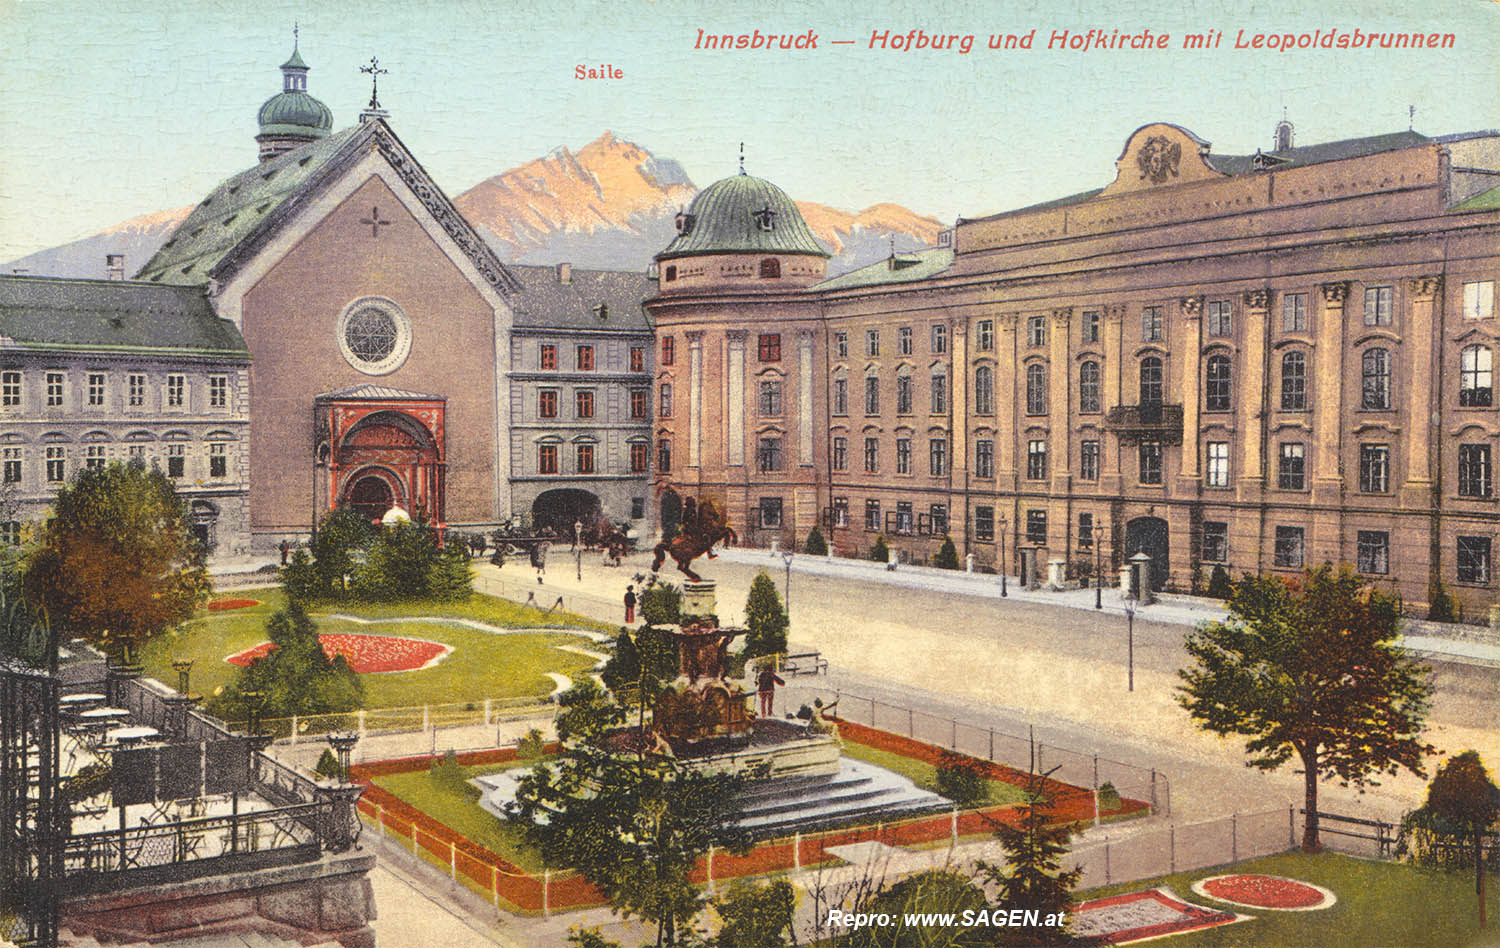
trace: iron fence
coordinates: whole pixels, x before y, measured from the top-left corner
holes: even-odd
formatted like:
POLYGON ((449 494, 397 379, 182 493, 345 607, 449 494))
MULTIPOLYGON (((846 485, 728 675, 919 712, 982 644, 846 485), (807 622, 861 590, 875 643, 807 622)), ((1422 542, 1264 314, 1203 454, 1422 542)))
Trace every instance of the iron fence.
POLYGON ((235 854, 305 849, 314 857, 320 848, 320 828, 329 827, 337 818, 333 801, 279 807, 240 814, 190 819, 70 836, 64 849, 64 865, 68 875, 117 872, 158 867, 235 854))
POLYGON ((1080 889, 1131 882, 1281 853, 1297 845, 1297 828, 1294 807, 1282 807, 1181 824, 1157 822, 1110 827, 1075 844, 1064 864, 1083 867, 1080 889))

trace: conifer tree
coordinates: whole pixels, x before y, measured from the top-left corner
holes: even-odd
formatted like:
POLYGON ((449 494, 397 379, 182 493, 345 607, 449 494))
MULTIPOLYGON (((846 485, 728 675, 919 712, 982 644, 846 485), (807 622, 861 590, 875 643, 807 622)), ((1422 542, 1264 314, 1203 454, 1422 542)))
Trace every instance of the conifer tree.
POLYGON ((787 632, 789 620, 775 583, 766 572, 760 571, 752 583, 745 607, 746 623, 749 630, 744 647, 744 657, 749 658, 785 652, 787 647, 787 632))

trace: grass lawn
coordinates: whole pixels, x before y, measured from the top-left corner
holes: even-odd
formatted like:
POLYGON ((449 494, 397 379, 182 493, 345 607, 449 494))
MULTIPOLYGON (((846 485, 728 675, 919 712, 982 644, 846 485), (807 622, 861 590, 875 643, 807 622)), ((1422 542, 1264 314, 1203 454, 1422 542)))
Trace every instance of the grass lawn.
POLYGON ((1171 937, 1162 943, 1177 948, 1228 946, 1283 948, 1290 946, 1319 946, 1323 948, 1450 948, 1500 944, 1500 879, 1491 876, 1486 887, 1490 928, 1485 939, 1480 938, 1473 870, 1449 872, 1398 864, 1368 861, 1330 853, 1311 855, 1293 852, 1222 867, 1178 874, 1149 881, 1077 893, 1080 900, 1165 885, 1180 897, 1194 903, 1255 916, 1253 920, 1171 937), (1205 878, 1229 873, 1261 873, 1288 877, 1324 886, 1336 894, 1339 902, 1328 910, 1297 912, 1234 908, 1195 895, 1190 885, 1205 878))
MULTIPOLYGON (((417 616, 466 618, 504 627, 566 626, 603 629, 598 623, 572 616, 545 616, 536 610, 478 593, 465 602, 411 601, 391 604, 347 603, 320 605, 311 612, 321 632, 408 636, 442 642, 455 650, 437 666, 425 670, 364 675, 367 708, 478 701, 484 698, 545 697, 555 686, 545 672, 553 671, 575 678, 594 666, 593 658, 557 648, 564 645, 607 651, 583 637, 559 632, 495 635, 457 625, 422 621, 362 624, 326 618, 332 612, 374 619, 417 616)), ((146 674, 174 686, 177 680, 170 661, 181 658, 193 659, 192 690, 205 696, 232 679, 239 670, 224 658, 266 640, 265 621, 285 604, 280 589, 271 587, 226 593, 222 598, 247 598, 261 600, 256 607, 203 613, 179 629, 150 641, 140 651, 146 674)))
MULTIPOLYGON (((459 787, 433 777, 427 770, 385 775, 371 779, 373 783, 526 871, 539 873, 544 867, 540 853, 525 842, 523 833, 516 823, 497 819, 479 807, 480 790, 466 783, 459 787)), ((531 767, 535 761, 520 761, 501 765, 492 764, 461 767, 465 780, 515 767, 531 767)))
MULTIPOLYGON (((878 766, 911 779, 918 787, 936 793, 938 789, 936 766, 885 750, 873 748, 845 738, 843 752, 845 756, 878 766)), ((993 805, 1022 802, 1024 795, 1020 787, 1001 781, 988 780, 989 792, 987 803, 993 805)))

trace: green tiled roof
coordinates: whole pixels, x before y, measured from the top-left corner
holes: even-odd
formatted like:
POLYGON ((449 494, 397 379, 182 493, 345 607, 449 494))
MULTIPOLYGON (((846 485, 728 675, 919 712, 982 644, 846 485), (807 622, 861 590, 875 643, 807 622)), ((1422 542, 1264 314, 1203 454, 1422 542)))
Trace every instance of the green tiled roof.
POLYGON ((521 292, 512 298, 515 327, 619 331, 649 331, 651 327, 641 302, 656 291, 656 282, 641 272, 572 269, 570 283, 560 283, 554 267, 512 265, 507 268, 521 286, 521 292), (602 303, 606 308, 606 318, 600 319, 597 308, 602 303))
POLYGON ((694 198, 685 217, 686 228, 655 258, 659 260, 695 254, 744 252, 805 254, 826 257, 831 256, 816 240, 795 204, 782 190, 765 180, 741 174, 712 183, 694 198), (769 227, 762 225, 769 211, 769 227))
POLYGON ((165 286, 133 281, 86 280, 28 276, 0 276, 0 351, 13 347, 50 350, 77 350, 209 355, 233 359, 249 360, 247 345, 233 324, 216 316, 201 287, 165 286))
POLYGON ((910 253, 897 254, 885 260, 830 278, 811 287, 814 291, 831 290, 912 282, 935 276, 950 267, 954 260, 954 249, 944 247, 926 249, 910 253))
POLYGON ((258 119, 261 135, 302 135, 318 138, 327 137, 332 127, 333 117, 330 109, 318 99, 303 91, 284 91, 268 99, 259 110, 258 119))
POLYGON ((198 205, 135 277, 153 283, 188 285, 206 284, 214 267, 257 228, 284 201, 296 193, 351 142, 374 125, 355 126, 315 142, 309 143, 247 170, 223 182, 198 205))
POLYGON ((1475 195, 1450 209, 1456 211, 1471 211, 1500 209, 1500 186, 1475 195))

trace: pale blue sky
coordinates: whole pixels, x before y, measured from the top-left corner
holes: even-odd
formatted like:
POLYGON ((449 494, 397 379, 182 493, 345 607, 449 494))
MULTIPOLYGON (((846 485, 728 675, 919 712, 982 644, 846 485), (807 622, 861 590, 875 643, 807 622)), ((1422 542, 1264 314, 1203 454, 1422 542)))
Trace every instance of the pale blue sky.
POLYGON ((990 213, 1105 184, 1129 131, 1152 120, 1182 123, 1226 154, 1267 147, 1285 105, 1301 144, 1405 129, 1408 104, 1417 106, 1415 129, 1428 135, 1500 126, 1500 4, 1493 0, 1441 0, 1433 6, 1378 0, 1359 3, 1175 0, 954 3, 889 1, 756 3, 616 2, 302 2, 141 4, 116 0, 0 0, 0 261, 91 234, 128 217, 196 202, 220 180, 255 162, 255 111, 281 85, 277 67, 291 50, 291 22, 299 20, 310 91, 333 108, 336 128, 354 123, 370 89, 357 67, 374 53, 389 70, 380 87, 393 126, 449 195, 562 144, 577 149, 607 129, 681 163, 699 187, 734 171, 739 140, 747 141, 747 168, 797 196, 853 210, 888 200, 943 219, 990 213), (1235 33, 1317 29, 1454 31, 1452 51, 1269 51, 1232 50, 1235 33), (1044 48, 1053 29, 1169 32, 1168 51, 1047 52, 1044 48), (692 49, 699 27, 715 33, 816 31, 817 51, 707 52, 692 49), (976 34, 972 53, 870 51, 871 31, 976 34), (1035 49, 1009 52, 986 49, 989 34, 1037 29, 1035 49), (583 83, 573 77, 576 64, 614 64, 624 79, 583 83), (1182 51, 1183 33, 1224 30, 1218 51, 1182 51))

